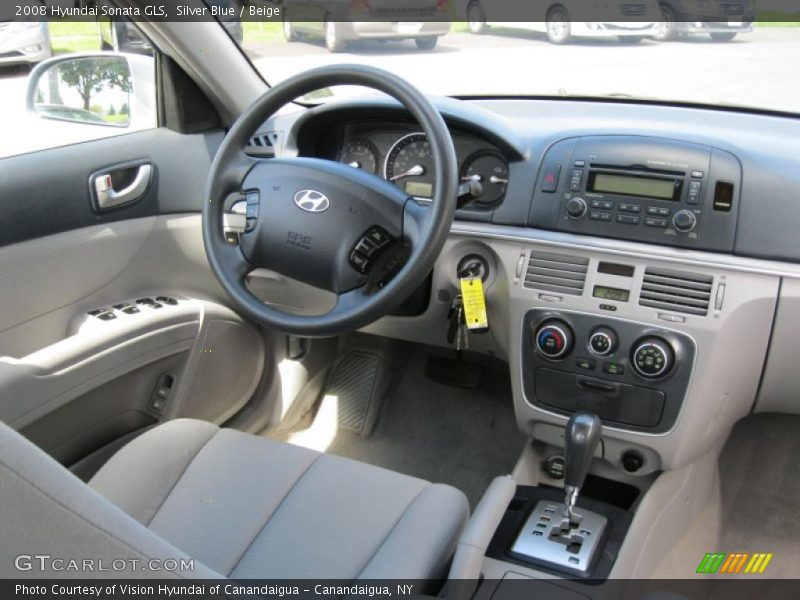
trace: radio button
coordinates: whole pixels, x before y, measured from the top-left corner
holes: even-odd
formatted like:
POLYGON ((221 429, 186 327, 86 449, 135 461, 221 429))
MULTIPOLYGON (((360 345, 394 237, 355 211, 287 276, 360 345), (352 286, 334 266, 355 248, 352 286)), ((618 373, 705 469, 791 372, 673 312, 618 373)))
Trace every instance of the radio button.
POLYGON ((569 200, 566 205, 566 211, 569 217, 574 219, 578 219, 584 216, 587 210, 587 206, 585 201, 581 198, 576 197, 569 200))
POLYGON ((623 212, 639 213, 641 210, 641 206, 637 204, 624 203, 620 203, 618 209, 623 212))
POLYGON ((665 207, 653 206, 648 206, 647 213, 651 215, 664 216, 670 216, 670 209, 665 207))
POLYGON ((585 165, 585 160, 575 160, 574 165, 577 168, 583 168, 585 165))
POLYGON ((591 211, 589 215, 590 219, 602 221, 606 221, 610 222, 612 219, 612 215, 611 213, 596 211, 591 211))
POLYGON ((597 209, 609 210, 613 210, 614 205, 613 201, 592 200, 591 207, 597 209))
POLYGON ((695 170, 691 171, 691 177, 697 179, 702 179, 704 175, 704 172, 700 170, 695 170))
POLYGON ((571 173, 570 188, 571 191, 579 191, 581 187, 581 183, 582 179, 583 171, 582 169, 573 169, 571 173))
POLYGON ((697 218, 691 211, 685 210, 681 210, 674 215, 672 225, 678 231, 685 233, 692 231, 695 227, 697 223, 697 218))
POLYGON ((687 204, 697 205, 700 201, 701 181, 691 181, 687 198, 687 204))
POLYGON ((640 220, 639 216, 625 215, 617 215, 617 222, 627 224, 639 224, 640 220))
POLYGON ((663 228, 667 228, 667 221, 666 219, 650 217, 646 217, 644 221, 645 226, 663 228))

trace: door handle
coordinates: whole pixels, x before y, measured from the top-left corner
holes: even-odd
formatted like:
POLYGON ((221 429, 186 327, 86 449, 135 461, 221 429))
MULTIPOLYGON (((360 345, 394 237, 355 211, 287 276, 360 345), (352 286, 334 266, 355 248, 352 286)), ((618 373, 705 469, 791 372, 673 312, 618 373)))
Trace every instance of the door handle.
POLYGON ((119 168, 114 171, 120 172, 129 169, 136 169, 131 182, 122 189, 115 191, 111 171, 93 175, 93 184, 98 210, 104 210, 132 203, 141 198, 149 186, 153 169, 151 164, 146 163, 136 166, 119 168))

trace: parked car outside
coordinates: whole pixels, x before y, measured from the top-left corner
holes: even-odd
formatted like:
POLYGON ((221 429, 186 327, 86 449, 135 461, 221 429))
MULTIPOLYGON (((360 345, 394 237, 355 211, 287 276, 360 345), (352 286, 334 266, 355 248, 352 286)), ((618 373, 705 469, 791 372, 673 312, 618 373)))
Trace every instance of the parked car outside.
POLYGON ((402 10, 398 10, 397 3, 383 3, 378 0, 359 0, 353 3, 333 2, 326 0, 307 2, 303 0, 283 0, 284 11, 283 30, 285 41, 294 42, 304 36, 322 38, 327 49, 333 53, 344 51, 350 42, 369 39, 384 40, 400 40, 413 39, 420 50, 431 50, 435 48, 439 38, 450 31, 450 22, 445 18, 449 5, 447 0, 412 0, 402 5, 402 10), (363 20, 356 21, 348 20, 354 15, 363 16, 363 20), (434 19, 438 13, 442 15, 442 20, 434 19), (418 14, 420 21, 412 21, 418 14))
POLYGON ((659 41, 668 41, 684 35, 695 34, 708 34, 714 41, 732 41, 738 34, 752 31, 752 23, 755 19, 755 9, 751 0, 660 0, 662 19, 658 26, 656 37, 659 41))
POLYGON ((574 38, 617 38, 620 42, 635 43, 655 35, 661 14, 658 4, 653 0, 645 0, 638 2, 623 2, 611 3, 597 12, 597 17, 621 19, 617 21, 602 21, 590 22, 578 20, 590 10, 579 0, 564 0, 550 4, 540 3, 540 20, 529 22, 509 22, 507 19, 513 8, 503 2, 497 3, 492 0, 469 0, 466 9, 466 18, 470 32, 480 34, 487 32, 492 25, 501 25, 505 27, 545 33, 550 42, 556 44, 566 44, 574 38))
POLYGON ((44 22, 6 22, 0 24, 0 66, 25 64, 32 65, 40 62, 52 56, 52 50, 48 24, 44 22))

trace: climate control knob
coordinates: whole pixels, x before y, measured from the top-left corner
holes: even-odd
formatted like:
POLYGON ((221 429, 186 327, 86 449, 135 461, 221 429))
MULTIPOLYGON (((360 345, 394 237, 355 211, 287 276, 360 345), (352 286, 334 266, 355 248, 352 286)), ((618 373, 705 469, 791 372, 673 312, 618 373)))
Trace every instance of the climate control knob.
POLYGON ((631 357, 633 369, 641 376, 648 379, 654 379, 666 376, 672 368, 674 364, 674 352, 670 344, 662 338, 656 337, 649 337, 639 340, 635 345, 631 357))
POLYGON ((617 336, 613 330, 607 327, 599 327, 592 332, 589 338, 588 344, 590 352, 599 356, 606 356, 610 354, 616 349, 618 340, 617 336))
POLYGON ((538 351, 547 358, 554 359, 562 358, 569 354, 574 344, 574 337, 571 329, 565 322, 558 320, 550 320, 543 323, 537 330, 535 336, 535 344, 538 351))
POLYGON ((697 223, 697 219, 694 213, 689 210, 681 210, 676 212, 672 221, 673 227, 678 231, 685 233, 692 231, 695 227, 697 223))
POLYGON ((577 197, 573 197, 567 202, 566 207, 566 211, 569 217, 574 219, 578 219, 584 216, 587 210, 587 206, 585 201, 581 198, 577 197))

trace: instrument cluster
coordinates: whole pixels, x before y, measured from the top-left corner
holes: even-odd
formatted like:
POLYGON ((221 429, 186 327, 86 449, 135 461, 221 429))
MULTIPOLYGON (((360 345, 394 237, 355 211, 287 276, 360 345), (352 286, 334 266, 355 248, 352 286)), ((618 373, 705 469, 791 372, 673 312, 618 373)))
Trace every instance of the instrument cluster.
MULTIPOLYGON (((353 124, 346 127, 338 152, 334 158, 341 163, 378 175, 393 183, 410 195, 421 200, 428 200, 432 197, 436 176, 433 166, 432 150, 425 133, 415 130, 384 126, 375 128, 373 124, 353 124)), ((491 207, 503 201, 508 183, 509 163, 499 150, 484 140, 469 134, 453 133, 453 140, 459 164, 459 175, 461 183, 478 182, 480 193, 472 201, 472 206, 491 207)))

